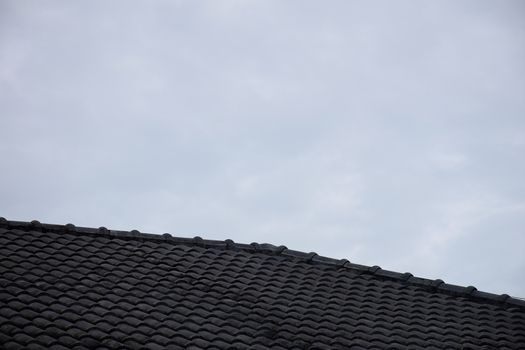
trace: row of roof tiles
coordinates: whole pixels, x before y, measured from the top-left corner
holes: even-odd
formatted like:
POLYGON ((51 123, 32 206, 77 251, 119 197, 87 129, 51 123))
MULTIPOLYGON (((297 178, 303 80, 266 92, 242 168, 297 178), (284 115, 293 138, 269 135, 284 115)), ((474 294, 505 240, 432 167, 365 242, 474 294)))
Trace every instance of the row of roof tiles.
POLYGON ((230 239, 222 241, 204 239, 198 236, 193 238, 175 237, 168 233, 160 235, 140 232, 136 230, 127 231, 111 230, 104 227, 95 228, 79 227, 72 224, 61 225, 53 224, 43 224, 36 220, 29 222, 11 221, 0 216, 0 227, 9 229, 32 230, 46 232, 58 232, 97 236, 102 235, 126 240, 161 241, 177 244, 200 246, 206 248, 210 248, 247 251, 247 252, 286 256, 294 259, 298 259, 306 263, 317 263, 338 266, 383 278, 421 287, 434 291, 450 295, 488 302, 502 306, 525 308, 525 300, 511 297, 505 293, 501 295, 479 291, 473 286, 465 287, 446 283, 440 279, 433 280, 413 276, 410 272, 401 273, 383 269, 378 266, 367 266, 353 263, 346 259, 337 259, 321 256, 314 252, 308 253, 289 249, 285 246, 276 246, 271 244, 254 242, 250 244, 236 243, 230 239))

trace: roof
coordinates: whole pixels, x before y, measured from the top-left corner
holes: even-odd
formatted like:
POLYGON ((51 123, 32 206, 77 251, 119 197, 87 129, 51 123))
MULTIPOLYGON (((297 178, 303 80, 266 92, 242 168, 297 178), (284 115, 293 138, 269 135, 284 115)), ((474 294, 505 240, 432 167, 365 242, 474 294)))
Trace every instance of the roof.
POLYGON ((10 221, 0 218, 0 343, 7 349, 405 349, 525 349, 525 302, 516 298, 477 291, 474 287, 462 287, 385 270, 376 266, 370 267, 266 244, 239 244, 229 240, 221 241, 148 234, 135 231, 121 231, 39 223, 10 221))

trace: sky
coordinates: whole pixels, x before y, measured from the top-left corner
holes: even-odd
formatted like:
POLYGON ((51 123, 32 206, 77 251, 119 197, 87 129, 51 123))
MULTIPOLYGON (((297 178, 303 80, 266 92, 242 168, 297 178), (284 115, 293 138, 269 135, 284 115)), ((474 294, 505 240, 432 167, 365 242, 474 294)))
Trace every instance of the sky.
POLYGON ((168 232, 176 236, 267 243, 369 265, 466 286, 473 285, 484 291, 525 297, 525 3, 521 1, 136 1, 0 1, 0 215, 12 220, 52 223, 158 233, 168 232))

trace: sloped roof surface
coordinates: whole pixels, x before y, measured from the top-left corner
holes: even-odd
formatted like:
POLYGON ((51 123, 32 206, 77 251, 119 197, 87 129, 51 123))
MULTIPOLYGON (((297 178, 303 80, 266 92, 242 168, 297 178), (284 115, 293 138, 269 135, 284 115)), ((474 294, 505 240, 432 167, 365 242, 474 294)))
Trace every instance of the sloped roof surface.
POLYGON ((0 345, 5 349, 409 349, 525 349, 525 304, 522 300, 475 291, 473 287, 464 288, 371 267, 356 265, 344 260, 334 260, 270 245, 246 245, 225 241, 213 241, 147 234, 75 227, 10 221, 0 218, 0 345))

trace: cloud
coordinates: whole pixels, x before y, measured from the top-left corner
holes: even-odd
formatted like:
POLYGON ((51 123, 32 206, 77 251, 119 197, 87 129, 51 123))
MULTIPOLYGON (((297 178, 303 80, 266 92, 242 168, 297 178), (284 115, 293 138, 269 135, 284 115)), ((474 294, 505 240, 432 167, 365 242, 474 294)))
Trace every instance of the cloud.
POLYGON ((167 1, 70 4, 8 1, 0 4, 0 111, 3 133, 0 144, 4 167, 0 173, 0 214, 13 219, 76 224, 200 236, 244 242, 263 241, 371 265, 475 285, 480 289, 525 295, 525 285, 518 276, 525 266, 519 247, 523 245, 524 166, 525 102, 525 58, 523 8, 520 2, 444 2, 439 5, 408 2, 374 4, 342 1, 326 6, 311 1, 298 4, 273 1, 177 2, 167 1))
POLYGON ((442 153, 434 155, 434 161, 436 165, 439 169, 446 170, 451 170, 462 166, 466 163, 467 159, 465 155, 461 154, 449 154, 442 153))

